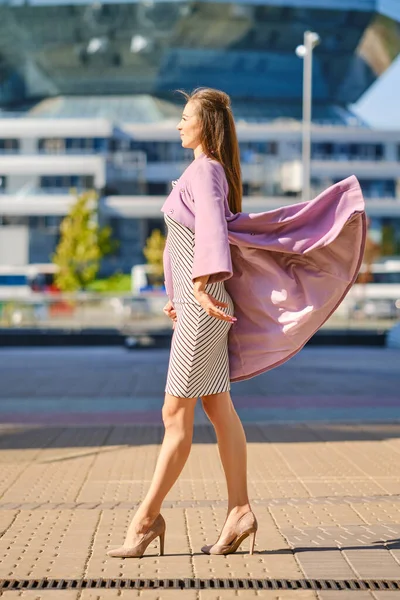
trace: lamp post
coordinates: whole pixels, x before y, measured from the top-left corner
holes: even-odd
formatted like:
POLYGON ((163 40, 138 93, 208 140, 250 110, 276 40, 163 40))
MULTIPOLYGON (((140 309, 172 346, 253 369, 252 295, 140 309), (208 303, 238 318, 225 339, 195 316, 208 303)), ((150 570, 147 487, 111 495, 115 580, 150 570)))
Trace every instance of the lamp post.
POLYGON ((311 157, 311 120, 312 98, 312 68, 313 50, 320 41, 320 37, 317 33, 310 31, 305 31, 303 45, 296 47, 296 55, 303 59, 303 109, 302 132, 302 200, 310 200, 311 157))

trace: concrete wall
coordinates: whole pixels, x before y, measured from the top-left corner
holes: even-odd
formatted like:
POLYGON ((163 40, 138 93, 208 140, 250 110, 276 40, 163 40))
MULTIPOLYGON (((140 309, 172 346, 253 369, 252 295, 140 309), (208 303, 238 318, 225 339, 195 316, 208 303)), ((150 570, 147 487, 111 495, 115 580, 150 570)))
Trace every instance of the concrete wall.
POLYGON ((29 234, 28 227, 22 226, 0 226, 0 265, 14 265, 16 266, 29 264, 29 234))

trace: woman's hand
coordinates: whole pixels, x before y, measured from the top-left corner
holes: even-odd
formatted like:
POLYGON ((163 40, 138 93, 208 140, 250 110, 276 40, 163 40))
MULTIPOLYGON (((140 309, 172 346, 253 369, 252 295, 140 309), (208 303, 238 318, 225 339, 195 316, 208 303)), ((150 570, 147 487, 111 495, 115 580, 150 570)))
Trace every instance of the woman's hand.
POLYGON ((174 329, 175 327, 175 323, 177 319, 176 311, 171 300, 169 300, 165 306, 163 308, 163 312, 174 321, 173 326, 174 329))
POLYGON ((211 295, 203 291, 194 291, 194 295, 196 299, 200 304, 207 314, 216 318, 234 323, 237 319, 225 313, 217 307, 228 307, 228 303, 225 303, 218 300, 211 295))

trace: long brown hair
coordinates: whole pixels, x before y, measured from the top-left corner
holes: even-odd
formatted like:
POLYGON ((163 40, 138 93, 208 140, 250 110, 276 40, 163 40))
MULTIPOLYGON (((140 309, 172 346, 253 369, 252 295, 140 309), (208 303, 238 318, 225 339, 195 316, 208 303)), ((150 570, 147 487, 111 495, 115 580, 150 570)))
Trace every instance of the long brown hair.
POLYGON ((216 89, 199 87, 189 93, 182 90, 176 90, 183 95, 187 101, 195 101, 197 105, 197 111, 201 124, 201 143, 205 154, 210 158, 217 160, 223 166, 229 187, 228 200, 230 209, 233 213, 242 212, 242 182, 240 162, 240 153, 235 124, 232 113, 230 98, 225 92, 216 89))

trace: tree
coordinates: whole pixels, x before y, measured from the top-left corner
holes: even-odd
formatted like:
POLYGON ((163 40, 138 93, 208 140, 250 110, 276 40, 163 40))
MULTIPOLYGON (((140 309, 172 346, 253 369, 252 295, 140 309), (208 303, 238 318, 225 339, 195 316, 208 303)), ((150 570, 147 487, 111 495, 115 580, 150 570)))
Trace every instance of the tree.
POLYGON ((89 190, 77 195, 77 200, 72 206, 69 213, 63 220, 60 226, 61 237, 55 252, 51 257, 53 263, 59 266, 59 271, 55 277, 55 283, 61 291, 75 291, 81 289, 94 280, 100 267, 101 258, 107 254, 114 252, 120 243, 111 239, 112 231, 109 226, 100 228, 97 221, 98 199, 96 192, 89 190))
POLYGON ((370 233, 371 227, 371 220, 367 215, 366 220, 367 231, 365 243, 363 259, 363 264, 365 268, 359 272, 357 279, 357 283, 368 283, 373 282, 372 264, 381 256, 382 252, 382 248, 380 243, 375 242, 373 238, 370 233))
POLYGON ((147 261, 147 264, 152 265, 153 272, 156 278, 163 278, 163 254, 165 243, 165 237, 159 229, 154 229, 151 234, 146 241, 146 245, 143 250, 143 253, 147 261))

